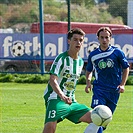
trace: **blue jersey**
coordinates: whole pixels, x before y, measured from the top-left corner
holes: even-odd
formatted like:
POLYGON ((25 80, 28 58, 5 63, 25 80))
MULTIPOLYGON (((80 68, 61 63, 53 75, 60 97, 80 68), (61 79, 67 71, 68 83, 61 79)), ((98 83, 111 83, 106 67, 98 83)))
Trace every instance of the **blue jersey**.
POLYGON ((101 90, 101 89, 105 91, 109 91, 114 92, 112 91, 117 91, 117 86, 121 83, 122 73, 122 69, 125 69, 129 67, 129 64, 123 52, 124 51, 122 51, 116 47, 110 45, 106 51, 103 51, 99 48, 91 52, 88 58, 88 63, 86 69, 90 72, 94 70, 95 78, 94 83, 93 81, 93 86, 101 90))

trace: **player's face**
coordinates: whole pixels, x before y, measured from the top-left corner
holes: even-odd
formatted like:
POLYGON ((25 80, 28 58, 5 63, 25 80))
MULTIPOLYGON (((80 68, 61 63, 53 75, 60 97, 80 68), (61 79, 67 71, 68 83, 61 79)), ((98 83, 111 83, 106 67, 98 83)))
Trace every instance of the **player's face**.
POLYGON ((99 35, 98 39, 100 43, 100 47, 102 50, 106 50, 108 48, 111 38, 110 33, 107 31, 101 31, 99 35))
POLYGON ((72 38, 69 40, 68 41, 69 46, 70 45, 69 49, 70 49, 75 52, 79 52, 80 49, 83 44, 84 40, 84 36, 78 34, 74 34, 72 38))

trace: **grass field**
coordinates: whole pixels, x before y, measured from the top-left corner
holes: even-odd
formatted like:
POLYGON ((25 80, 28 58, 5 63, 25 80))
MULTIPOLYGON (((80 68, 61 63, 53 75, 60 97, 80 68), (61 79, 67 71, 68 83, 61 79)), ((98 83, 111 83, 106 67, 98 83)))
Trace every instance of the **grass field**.
MULTIPOLYGON (((43 128, 43 124, 45 112, 45 110, 43 98, 43 93, 46 86, 46 84, 27 84, 7 83, 0 83, 0 133, 41 133, 43 128)), ((114 114, 113 119, 104 133, 132 133, 133 131, 133 86, 126 86, 126 90, 124 94, 121 94, 121 95, 118 106, 114 114)), ((86 123, 81 123, 77 125, 76 125, 72 123, 67 120, 64 120, 64 121, 58 124, 57 128, 56 133, 83 133, 84 130, 87 125, 86 123)), ((85 85, 78 85, 76 95, 77 101, 81 103, 84 103, 89 106, 90 105, 91 97, 92 94, 86 94, 84 91, 85 85)))

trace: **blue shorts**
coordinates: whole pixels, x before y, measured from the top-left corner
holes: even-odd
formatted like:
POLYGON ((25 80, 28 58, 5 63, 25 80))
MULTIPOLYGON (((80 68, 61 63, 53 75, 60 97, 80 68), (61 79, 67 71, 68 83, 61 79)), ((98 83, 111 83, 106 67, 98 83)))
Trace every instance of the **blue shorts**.
POLYGON ((105 105, 109 107, 111 110, 113 114, 115 110, 119 99, 120 93, 116 92, 108 92, 97 88, 93 88, 93 94, 91 106, 93 108, 98 105, 105 105))

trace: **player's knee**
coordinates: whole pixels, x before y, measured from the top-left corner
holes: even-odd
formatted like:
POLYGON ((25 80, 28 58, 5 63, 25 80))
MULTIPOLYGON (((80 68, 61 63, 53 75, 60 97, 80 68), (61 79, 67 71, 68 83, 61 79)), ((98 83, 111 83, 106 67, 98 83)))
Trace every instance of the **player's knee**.
POLYGON ((43 133, 51 133, 55 132, 56 126, 56 122, 47 122, 44 127, 43 133))
POLYGON ((90 111, 88 112, 80 118, 80 121, 88 123, 88 124, 92 122, 91 117, 91 115, 90 111))

